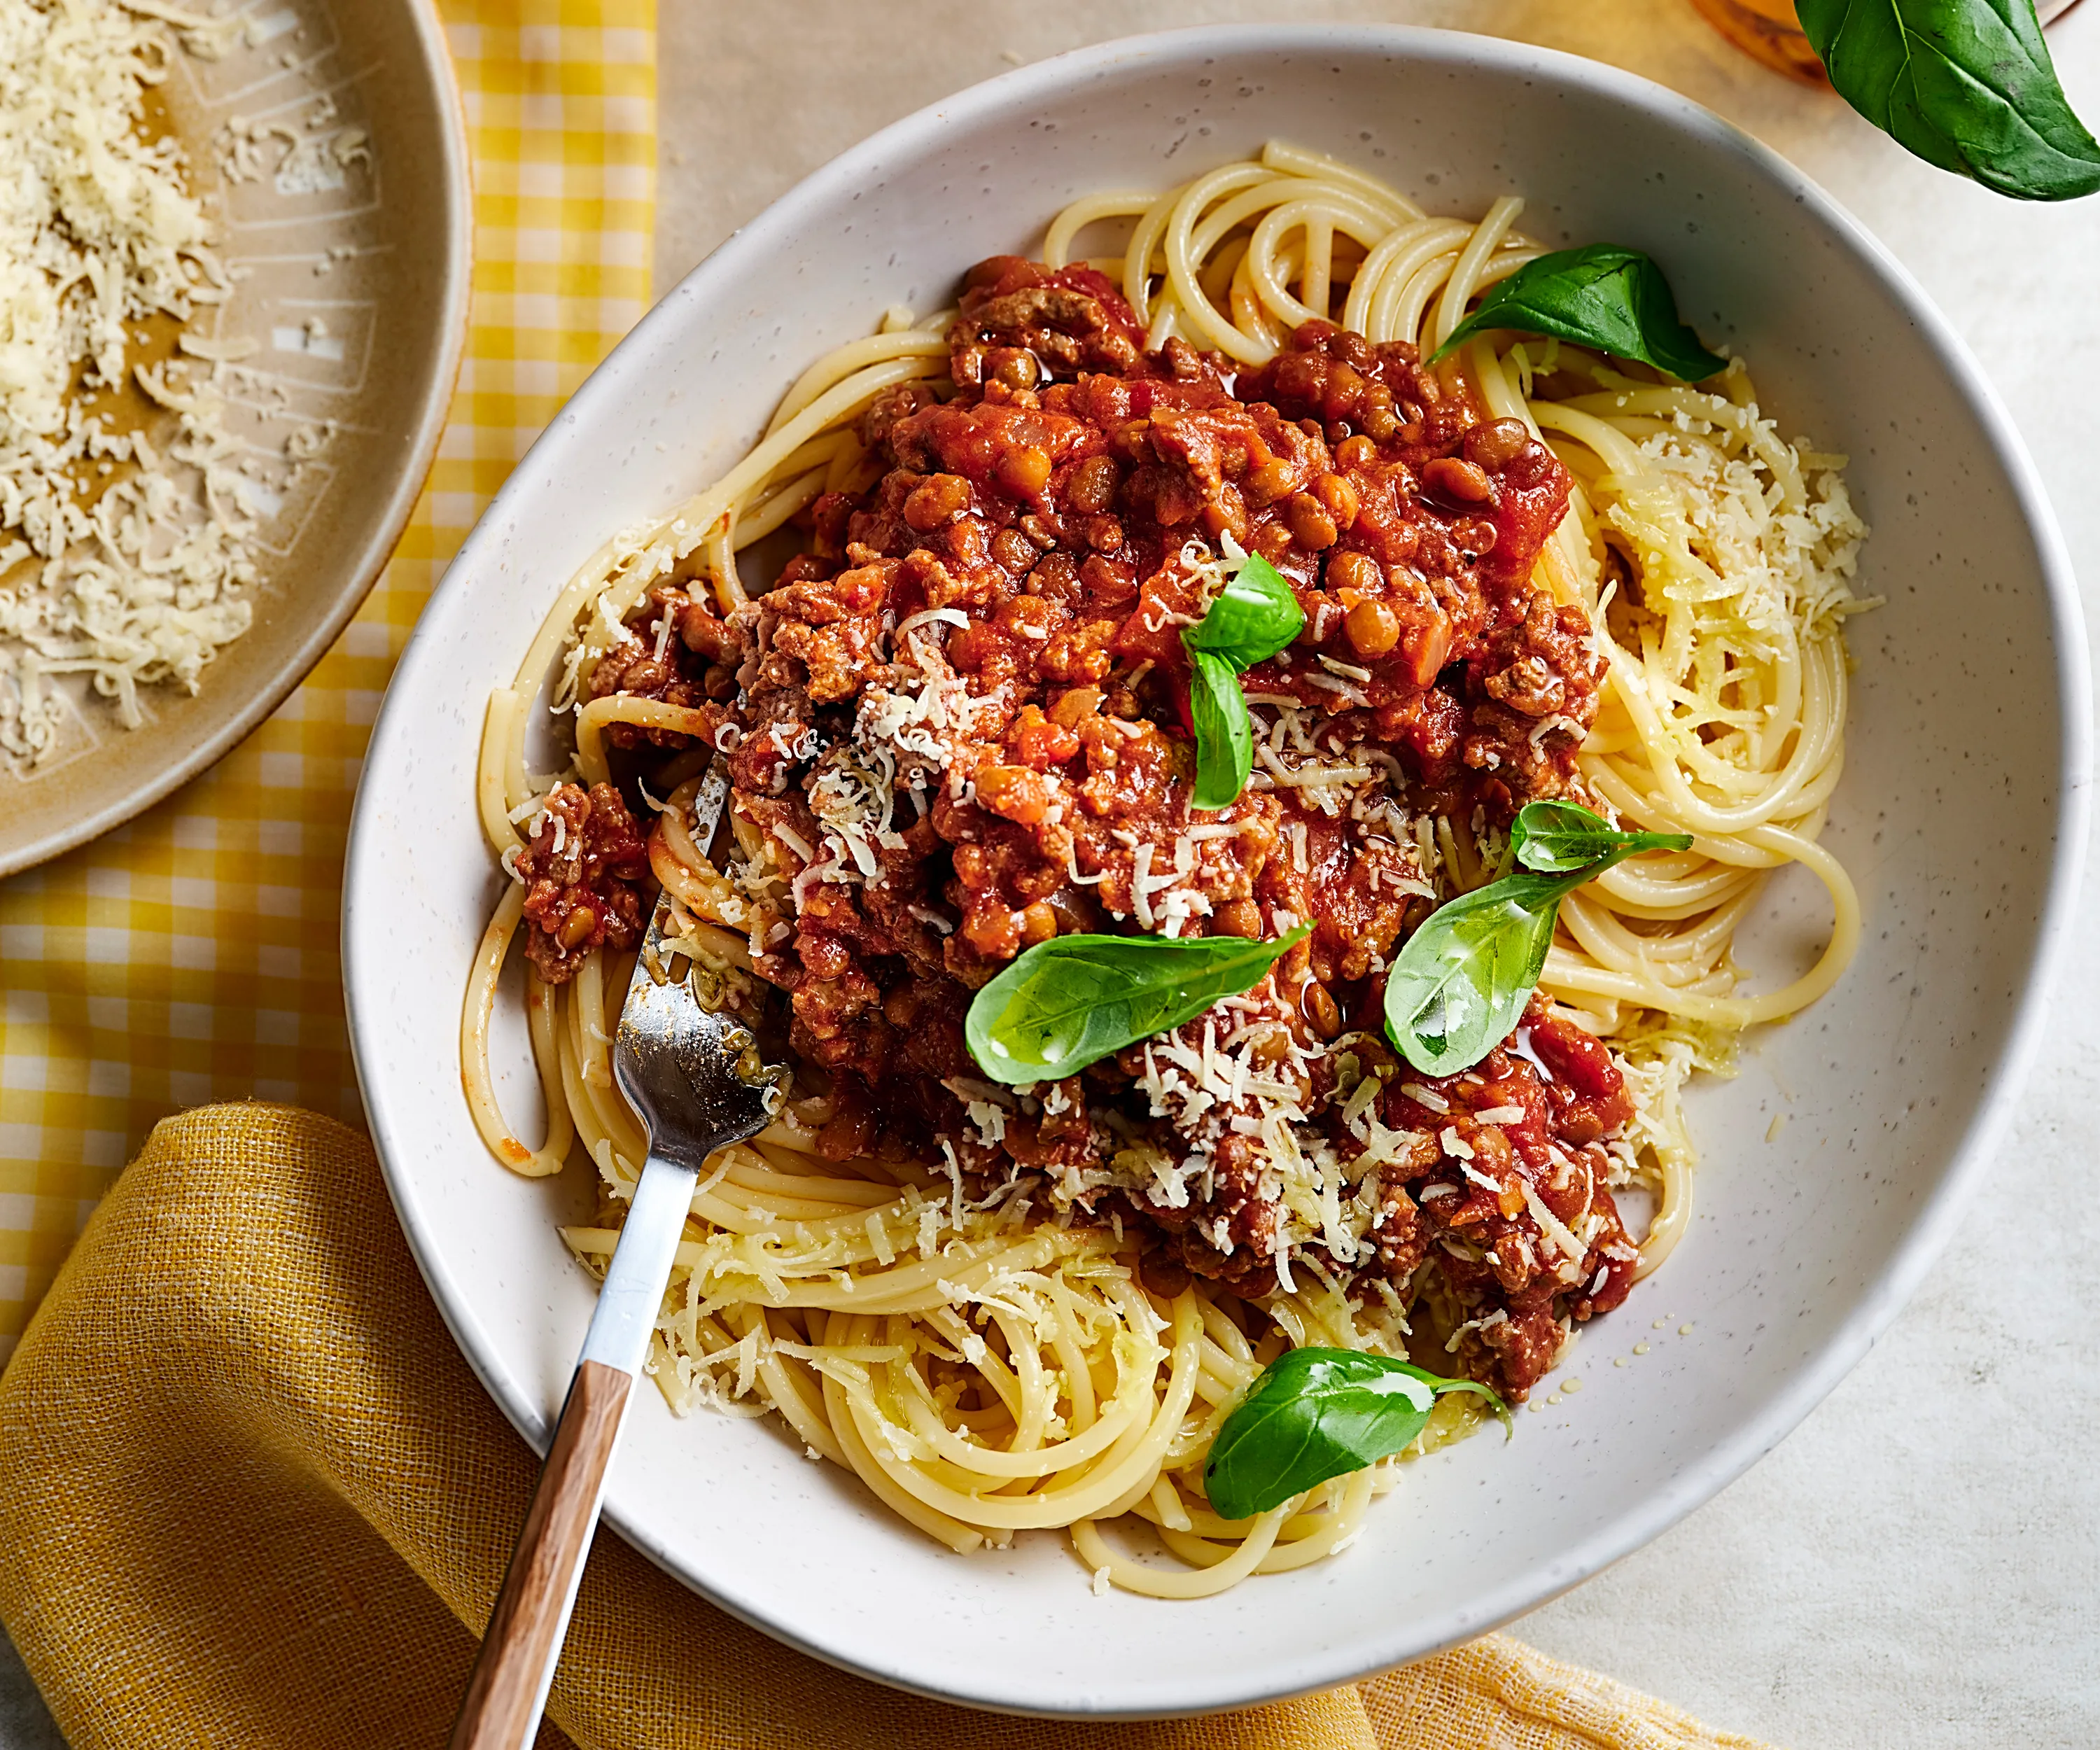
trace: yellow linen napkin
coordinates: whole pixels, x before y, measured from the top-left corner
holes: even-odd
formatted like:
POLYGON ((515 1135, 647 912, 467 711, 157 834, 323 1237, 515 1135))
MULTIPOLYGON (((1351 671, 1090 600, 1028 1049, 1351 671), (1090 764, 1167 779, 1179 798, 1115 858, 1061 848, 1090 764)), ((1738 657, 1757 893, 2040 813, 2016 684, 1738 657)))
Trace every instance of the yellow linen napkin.
MULTIPOLYGON (((387 1750, 442 1744, 532 1483, 536 1462, 467 1369, 422 1286, 364 1139, 328 1118, 285 1107, 249 1104, 208 1108, 163 1123, 94 1218, 0 1382, 0 1616, 74 1750, 171 1750, 196 1744, 257 1750, 387 1750)), ((554 1690, 542 1744, 593 1750, 1756 1750, 1643 1697, 1497 1636, 1362 1686, 1207 1720, 1104 1725, 1016 1721, 919 1700, 832 1671, 713 1610, 607 1532, 595 1545, 554 1690)))

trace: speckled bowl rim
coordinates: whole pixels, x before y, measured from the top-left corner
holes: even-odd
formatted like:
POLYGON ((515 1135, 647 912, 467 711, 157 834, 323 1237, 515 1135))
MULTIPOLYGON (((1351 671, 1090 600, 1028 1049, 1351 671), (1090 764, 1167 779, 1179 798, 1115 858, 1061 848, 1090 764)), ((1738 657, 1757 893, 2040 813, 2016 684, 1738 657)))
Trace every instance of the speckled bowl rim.
MULTIPOLYGON (((1381 53, 1430 65, 1538 74, 1636 110, 1662 127, 1746 158, 1852 253, 1912 321, 1973 417, 2035 540, 2062 711, 2062 770, 2045 899, 2006 1043, 1940 1174, 1901 1240, 1832 1338, 1780 1391, 1650 1496, 1574 1545, 1543 1551, 1518 1580, 1471 1596, 1435 1632, 1391 1634, 1382 1642, 1352 1633, 1320 1654, 1249 1668, 1233 1688, 1197 1697, 1129 1695, 1014 1703, 964 1669, 929 1681, 859 1663, 708 1589, 676 1563, 648 1523, 609 1510, 607 1518, 634 1547, 717 1605, 808 1654, 871 1679, 977 1708, 1043 1717, 1142 1718, 1238 1708, 1341 1684, 1469 1640, 1538 1607, 1647 1543, 1707 1501, 1779 1444, 1860 1360, 1907 1301, 1943 1247, 2010 1117, 2041 1036, 2052 972, 2071 923, 2086 840, 2092 760, 2091 690, 2081 610, 2069 557, 2035 469, 2005 409, 1968 349, 1907 270, 1864 227, 1794 165, 1705 108, 1639 77, 1551 49, 1453 32, 1401 26, 1249 26, 1180 29, 1092 46, 992 79, 895 122, 813 174, 721 246, 666 299, 572 399, 558 425, 590 430, 614 415, 622 396, 621 353, 690 320, 676 306, 727 295, 751 254, 777 236, 822 231, 817 218, 849 196, 872 165, 895 158, 952 126, 1019 112, 1138 57, 1212 51, 1249 54, 1381 53)), ((376 1144, 411 1247, 461 1349, 513 1425, 540 1451, 549 1437, 544 1408, 512 1390, 490 1360, 491 1339, 417 1214, 415 1137, 377 1093, 370 1066, 380 1058, 383 1009, 360 1003, 358 944, 364 906, 382 915, 388 848, 364 824, 376 808, 366 783, 352 822, 343 938, 352 1041, 376 1144)), ((529 456, 454 562, 461 574, 499 564, 502 525, 534 474, 529 456)), ((382 712, 373 747, 420 732, 407 712, 382 712)))

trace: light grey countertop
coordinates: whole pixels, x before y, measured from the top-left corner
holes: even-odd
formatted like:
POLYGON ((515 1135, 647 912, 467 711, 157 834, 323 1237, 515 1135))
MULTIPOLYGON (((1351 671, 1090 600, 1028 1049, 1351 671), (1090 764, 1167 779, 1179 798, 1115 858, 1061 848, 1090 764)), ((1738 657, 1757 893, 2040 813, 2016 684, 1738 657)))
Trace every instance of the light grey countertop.
MULTIPOLYGON (((1668 1535, 1515 1627, 1536 1645, 1661 1695, 1723 1727, 1800 1747, 2092 1747, 2100 1736, 2100 1352, 2089 1309, 2100 1299, 2100 1210, 2091 1127, 2100 1087, 2100 928, 2085 934, 2059 972, 2054 1021, 2020 1115, 1961 1232, 1914 1302, 1857 1370, 1765 1461, 1668 1535)), ((2084 558, 2100 547, 2100 437, 2091 409, 2100 377, 2100 201, 2050 209, 2001 200, 1912 161, 1833 100, 1765 73, 1712 36, 1683 0, 1387 0, 1383 5, 1339 0, 1068 0, 1054 8, 1009 0, 779 0, 764 7, 716 0, 662 0, 659 285, 667 285, 802 174, 880 125, 1012 65, 1113 36, 1187 24, 1272 20, 1421 22, 1489 31, 1594 55, 1670 84, 1759 135, 1820 180, 1908 265, 1975 350, 2037 458, 2084 575, 2089 618, 2100 608, 2100 575, 2084 558)), ((2085 7, 2052 29, 2050 42, 2074 104, 2100 119, 2100 7, 2085 7)), ((52 1750, 60 1741, 0 1638, 0 1750, 52 1750)))
POLYGON ((4 1632, 0 1630, 0 1745, 6 1750, 64 1750, 64 1741, 4 1632))

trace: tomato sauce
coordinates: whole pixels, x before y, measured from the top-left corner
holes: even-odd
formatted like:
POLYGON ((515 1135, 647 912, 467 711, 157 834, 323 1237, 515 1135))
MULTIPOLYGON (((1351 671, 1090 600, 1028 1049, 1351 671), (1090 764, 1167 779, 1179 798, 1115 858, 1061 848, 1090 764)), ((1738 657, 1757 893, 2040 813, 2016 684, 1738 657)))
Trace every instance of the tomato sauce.
MULTIPOLYGON (((972 1191, 1136 1231, 1154 1286, 1201 1274, 1258 1296, 1311 1265, 1361 1294, 1436 1293, 1469 1370, 1520 1398, 1546 1365, 1568 1325, 1622 1298, 1636 1261, 1606 1184, 1631 1104, 1608 1051, 1542 1005, 1474 1071, 1431 1083, 1413 1075, 1380 1037, 1384 968, 1442 893, 1432 830, 1439 817, 1497 828, 1530 799, 1582 794, 1574 754, 1595 712, 1600 668, 1583 610, 1556 603, 1534 580, 1540 549, 1567 510, 1569 477, 1522 421, 1489 418, 1455 372, 1318 321, 1254 371, 1172 339, 1158 352, 1103 276, 999 257, 972 270, 950 339, 952 384, 888 390, 861 419, 862 473, 801 517, 802 548, 768 593, 726 619, 695 589, 660 584, 586 685, 690 706, 728 757, 736 809, 795 897, 757 965, 787 996, 794 1047, 831 1087, 826 1151, 952 1161, 972 1191), (983 1082, 962 1040, 971 994, 1028 946, 1082 931, 1276 937, 1303 921, 1312 933, 1248 996, 1061 1082, 1017 1093, 983 1082), (1221 556, 1238 547, 1276 566, 1305 615, 1298 641, 1244 676, 1258 743, 1255 781, 1224 809, 1195 809, 1184 631, 1202 616, 1221 556)), ((585 907, 615 946, 629 913, 607 891, 646 879, 620 838, 577 874, 580 897, 527 902, 543 972, 566 976, 585 907)), ((631 780, 693 738, 629 729, 610 737, 631 780)), ((537 834, 526 872, 541 881, 557 864, 537 834)))

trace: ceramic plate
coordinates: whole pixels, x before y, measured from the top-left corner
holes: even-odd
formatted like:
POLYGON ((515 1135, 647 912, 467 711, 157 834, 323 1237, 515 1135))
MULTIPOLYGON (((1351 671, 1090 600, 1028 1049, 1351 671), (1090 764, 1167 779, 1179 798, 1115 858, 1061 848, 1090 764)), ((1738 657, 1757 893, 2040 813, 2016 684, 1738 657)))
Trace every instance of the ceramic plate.
POLYGON ((32 769, 0 759, 0 875, 35 864, 109 830, 210 767, 273 711, 333 642, 381 571, 414 505, 442 431, 464 340, 472 245, 470 174, 461 115, 441 29, 430 0, 268 0, 246 7, 248 35, 213 59, 175 52, 147 117, 182 143, 192 187, 220 225, 219 254, 236 276, 234 293, 201 330, 260 349, 225 372, 227 432, 274 457, 295 434, 329 434, 284 491, 262 501, 253 626, 207 665, 196 695, 165 686, 142 689, 144 725, 128 730, 78 677, 64 689, 70 712, 53 752, 32 769), (237 164, 229 157, 230 126, 253 145, 237 164))
MULTIPOLYGON (((560 585, 601 541, 726 470, 802 367, 897 304, 937 308, 978 258, 1034 247, 1046 218, 1082 190, 1170 185, 1277 136, 1367 165, 1434 210, 1476 214, 1506 190, 1527 196, 1524 228, 1553 243, 1613 240, 1654 253, 1704 334, 1745 351, 1785 428, 1850 453, 1851 486, 1873 527, 1860 585, 1887 604, 1852 625, 1858 668, 1849 760, 1827 837, 1859 880, 1868 922, 1863 950, 1834 995, 1749 1044, 1739 1078, 1697 1089, 1692 1120, 1705 1150, 1692 1232, 1665 1270, 1582 1336, 1560 1376, 1584 1382, 1519 1417, 1514 1441, 1481 1437, 1414 1466, 1346 1555, 1190 1604, 1094 1594, 1059 1536, 1023 1537, 1011 1551, 955 1558, 890 1517, 841 1471, 812 1463, 770 1422, 671 1416, 652 1392, 639 1403, 611 1480, 607 1516, 625 1536, 710 1599, 796 1645, 871 1677, 979 1706, 1059 1714, 1141 1715, 1225 1708, 1344 1681, 1482 1633, 1597 1571, 1705 1501, 1780 1439, 1858 1359, 1915 1285, 1985 1163, 2040 1022, 2040 990, 2074 892, 2088 757, 2085 646, 2068 566, 2027 459, 1974 364, 1904 271, 1799 173, 1707 112, 1652 86, 1592 64, 1508 42, 1394 29, 1262 28, 1181 33, 1099 46, 1002 77, 889 128, 821 171, 739 233, 671 294, 578 394, 489 510, 426 614, 380 717, 351 839, 345 954, 355 1049, 374 1133, 405 1228, 447 1320, 486 1386, 528 1439, 545 1442, 593 1294, 554 1231, 591 1199, 583 1172, 528 1184, 493 1164, 470 1126, 457 1071, 457 1012, 474 947, 503 884, 474 821, 472 773, 485 698, 508 678, 560 585)), ((1796 874, 1771 890, 1751 963, 1785 965, 1828 927, 1813 881, 1796 874)), ((515 1007, 500 1047, 505 1097, 523 1122, 536 1102, 515 1007)))

